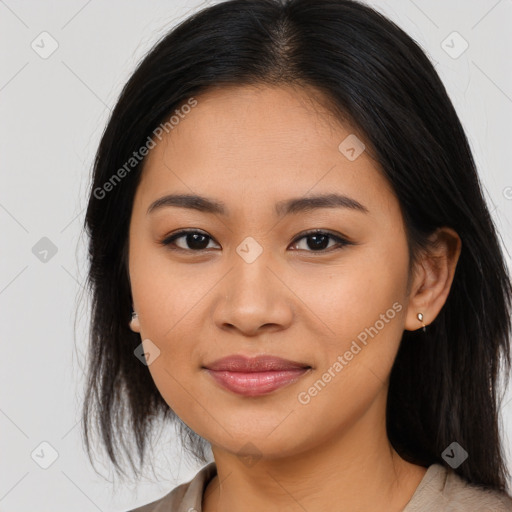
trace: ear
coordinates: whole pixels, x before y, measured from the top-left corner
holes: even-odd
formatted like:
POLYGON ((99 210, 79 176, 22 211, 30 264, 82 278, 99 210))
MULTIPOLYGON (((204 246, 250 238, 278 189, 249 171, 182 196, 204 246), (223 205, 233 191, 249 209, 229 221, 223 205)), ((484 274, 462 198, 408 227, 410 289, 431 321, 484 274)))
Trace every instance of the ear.
POLYGON ((132 318, 130 322, 130 326, 131 330, 135 332, 140 333, 140 324, 138 316, 135 312, 132 314, 132 318))
POLYGON ((408 308, 404 329, 412 331, 422 328, 423 324, 427 325, 433 322, 446 302, 453 280, 457 263, 460 255, 462 243, 460 238, 454 230, 448 227, 440 227, 428 238, 432 241, 431 248, 420 256, 413 270, 413 279, 410 291, 408 308), (424 322, 418 321, 417 313, 422 313, 424 322))

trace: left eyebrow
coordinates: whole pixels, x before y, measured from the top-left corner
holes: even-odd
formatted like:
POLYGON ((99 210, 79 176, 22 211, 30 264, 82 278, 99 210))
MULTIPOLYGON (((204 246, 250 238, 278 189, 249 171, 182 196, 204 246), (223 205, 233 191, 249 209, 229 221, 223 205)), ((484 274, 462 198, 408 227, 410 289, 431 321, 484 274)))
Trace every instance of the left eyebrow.
POLYGON ((368 209, 366 207, 356 200, 347 196, 333 193, 334 194, 321 195, 291 199, 278 202, 275 207, 276 213, 280 216, 302 212, 322 208, 347 208, 356 210, 364 213, 368 213, 368 209))
MULTIPOLYGON (((280 217, 287 215, 323 208, 346 208, 351 209, 365 213, 368 213, 368 209, 358 201, 347 196, 333 193, 329 194, 306 197, 294 198, 277 202, 275 206, 276 214, 280 217)), ((225 215, 229 214, 225 204, 219 201, 192 194, 171 194, 160 198, 153 202, 148 208, 147 213, 148 214, 155 210, 165 207, 178 207, 192 209, 207 213, 225 215)))

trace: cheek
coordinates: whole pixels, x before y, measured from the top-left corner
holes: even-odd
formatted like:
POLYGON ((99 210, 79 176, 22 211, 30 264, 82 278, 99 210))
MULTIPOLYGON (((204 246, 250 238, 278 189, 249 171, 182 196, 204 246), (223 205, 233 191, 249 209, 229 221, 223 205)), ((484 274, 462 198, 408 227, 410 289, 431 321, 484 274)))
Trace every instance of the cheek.
POLYGON ((197 319, 194 319, 194 310, 213 283, 209 284, 208 279, 202 280, 194 279, 186 273, 192 274, 192 269, 185 273, 175 265, 171 264, 160 249, 155 250, 149 243, 143 243, 141 236, 130 248, 130 271, 131 289, 135 307, 138 313, 141 326, 140 336, 142 340, 150 340, 157 348, 158 357, 148 366, 150 372, 157 386, 166 400, 172 396, 179 396, 180 384, 186 380, 190 372, 191 353, 195 350, 196 340, 194 329, 194 323, 197 330, 197 319))
POLYGON ((386 380, 397 352, 404 328, 406 305, 406 287, 408 271, 408 254, 406 244, 397 240, 394 247, 383 243, 366 248, 345 259, 342 264, 331 270, 319 280, 317 275, 303 279, 299 291, 310 308, 323 322, 322 350, 319 356, 319 374, 329 370, 337 376, 330 392, 336 393, 335 389, 363 389, 373 382, 380 387, 386 380))
POLYGON ((213 284, 213 276, 209 277, 207 272, 201 274, 202 278, 198 279, 198 267, 194 265, 180 265, 172 262, 165 252, 165 248, 158 247, 143 239, 143 235, 130 247, 130 275, 132 295, 141 321, 141 336, 157 340, 161 343, 166 343, 179 331, 187 330, 190 313, 201 300, 213 284))
MULTIPOLYGON (((351 253, 339 264, 323 269, 319 266, 297 274, 293 281, 293 290, 296 295, 309 309, 311 316, 321 321, 318 325, 324 335, 335 340, 341 338, 353 338, 359 331, 374 324, 381 314, 385 314, 397 301, 404 306, 407 277, 407 254, 399 250, 392 252, 375 247, 375 250, 362 250, 351 253)), ((389 316, 393 315, 397 311, 392 310, 389 316)))
POLYGON ((141 340, 149 339, 158 348, 158 355, 148 367, 150 374, 162 396, 171 409, 181 418, 194 418, 202 412, 195 410, 196 405, 189 391, 193 388, 197 373, 191 362, 199 364, 194 354, 196 350, 198 322, 194 315, 197 306, 208 290, 207 283, 192 282, 182 274, 170 273, 171 266, 160 261, 156 258, 147 258, 147 264, 138 266, 134 261, 133 267, 132 292, 139 311, 141 326, 141 340))

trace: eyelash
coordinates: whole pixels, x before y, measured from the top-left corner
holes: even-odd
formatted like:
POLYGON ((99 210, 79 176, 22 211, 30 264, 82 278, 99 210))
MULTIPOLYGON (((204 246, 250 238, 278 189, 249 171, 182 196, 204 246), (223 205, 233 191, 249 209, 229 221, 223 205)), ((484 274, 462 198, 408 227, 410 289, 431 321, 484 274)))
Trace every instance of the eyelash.
MULTIPOLYGON (((306 252, 315 253, 328 253, 334 250, 338 250, 348 245, 354 245, 354 243, 349 241, 342 237, 326 231, 318 230, 312 230, 299 234, 292 242, 292 244, 296 244, 302 239, 317 235, 327 236, 338 243, 338 247, 331 247, 327 249, 311 250, 306 250, 306 252)), ((189 234, 197 234, 202 235, 211 240, 215 240, 213 238, 199 230, 192 229, 188 230, 182 230, 164 238, 158 242, 171 250, 188 252, 201 253, 209 249, 201 249, 197 250, 189 249, 184 249, 180 247, 171 247, 174 243, 174 241, 189 234)))

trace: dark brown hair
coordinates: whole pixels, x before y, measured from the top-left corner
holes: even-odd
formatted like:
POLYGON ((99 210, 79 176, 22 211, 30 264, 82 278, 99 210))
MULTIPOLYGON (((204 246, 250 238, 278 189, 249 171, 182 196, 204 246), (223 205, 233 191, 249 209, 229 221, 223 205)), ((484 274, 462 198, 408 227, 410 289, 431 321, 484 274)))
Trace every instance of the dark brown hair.
POLYGON ((90 267, 88 280, 93 299, 87 385, 82 422, 89 456, 91 428, 96 427, 116 471, 123 472, 119 457, 124 450, 135 473, 142 465, 151 429, 157 419, 177 420, 190 451, 203 461, 208 443, 185 426, 164 401, 145 366, 133 355, 141 337, 129 329, 132 301, 127 266, 127 245, 130 214, 144 159, 105 193, 105 185, 176 108, 208 88, 231 84, 289 84, 312 87, 328 99, 338 117, 350 120, 361 131, 395 192, 403 212, 411 254, 428 245, 427 236, 440 226, 451 226, 462 238, 462 250, 449 296, 440 313, 425 333, 405 331, 390 377, 386 426, 391 444, 404 459, 426 467, 436 462, 446 466, 441 454, 455 440, 470 454, 455 472, 468 481, 504 491, 507 475, 499 432, 500 393, 498 386, 500 359, 506 374, 510 371, 510 324, 511 284, 496 231, 484 199, 467 138, 446 91, 431 62, 417 44, 396 25, 371 8, 352 0, 230 0, 200 11, 171 30, 144 58, 125 86, 112 113, 97 152, 85 224, 89 240, 90 267), (134 437, 139 461, 133 463, 131 447, 125 442, 134 437))

